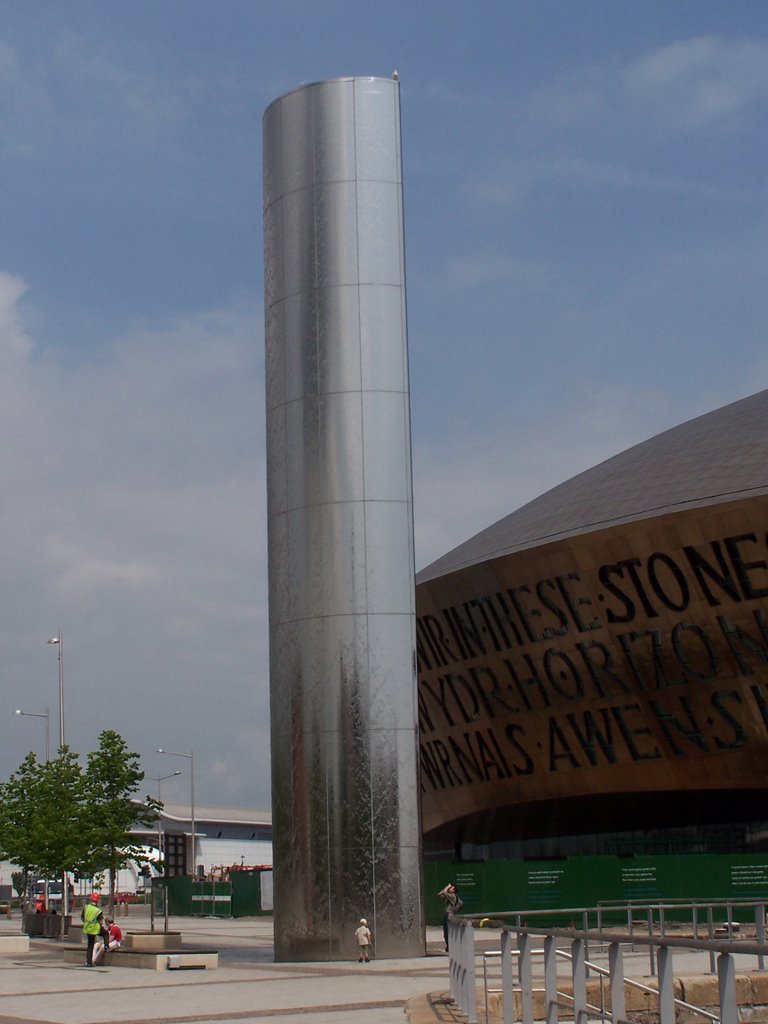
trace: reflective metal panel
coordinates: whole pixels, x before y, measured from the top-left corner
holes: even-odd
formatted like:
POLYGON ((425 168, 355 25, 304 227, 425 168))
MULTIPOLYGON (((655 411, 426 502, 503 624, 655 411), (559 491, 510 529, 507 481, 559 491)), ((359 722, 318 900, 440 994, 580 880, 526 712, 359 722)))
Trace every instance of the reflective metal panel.
POLYGON ((358 248, 359 280, 364 283, 397 285, 402 278, 402 222, 400 196, 400 186, 396 183, 372 181, 359 182, 357 191, 358 207, 358 228, 360 239, 358 248))
POLYGON ((405 347, 406 336, 404 294, 401 288, 362 285, 358 289, 360 328, 361 384, 366 391, 374 381, 379 389, 383 388, 408 394, 407 372, 408 368, 405 347), (394 338, 402 338, 403 346, 399 348, 394 342, 394 338))
POLYGON ((360 79, 354 83, 354 101, 358 116, 355 123, 355 149, 357 178, 364 181, 380 180, 401 182, 399 98, 397 89, 388 80, 360 79))
POLYGON ((364 478, 366 499, 375 501, 380 498, 386 502, 396 498, 406 503, 408 499, 410 479, 408 457, 409 420, 406 396, 396 392, 366 391, 363 395, 362 417, 365 441, 364 462, 364 478), (401 489, 398 494, 393 493, 393 487, 396 483, 401 489))
POLYGON ((264 118, 265 267, 272 745, 275 915, 275 948, 277 960, 356 958, 355 929, 361 915, 369 919, 379 957, 405 957, 424 953, 421 881, 421 833, 417 765, 413 532, 398 84, 392 80, 364 78, 317 83, 284 96, 269 107, 264 118))

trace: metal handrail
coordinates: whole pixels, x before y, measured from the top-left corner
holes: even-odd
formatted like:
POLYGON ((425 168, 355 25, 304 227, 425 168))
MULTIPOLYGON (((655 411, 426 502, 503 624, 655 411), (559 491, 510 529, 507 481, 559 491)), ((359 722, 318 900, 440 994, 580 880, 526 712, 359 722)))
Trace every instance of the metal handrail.
MULTIPOLYGON (((642 910, 646 912, 648 936, 656 934, 656 916, 659 924, 658 935, 665 936, 668 925, 666 911, 688 909, 691 913, 689 918, 694 938, 699 939, 699 910, 706 913, 706 935, 711 940, 715 939, 716 931, 713 908, 726 908, 726 927, 728 940, 732 940, 734 936, 734 910, 750 910, 754 917, 755 938, 762 944, 766 938, 766 900, 736 900, 732 898, 706 900, 696 899, 670 899, 650 901, 640 900, 617 901, 605 900, 592 907, 500 911, 494 912, 494 919, 512 918, 517 927, 541 917, 549 918, 558 917, 572 920, 581 919, 583 929, 588 929, 590 916, 595 918, 598 930, 602 930, 602 916, 604 911, 609 910, 614 913, 626 910, 628 932, 634 939, 635 931, 632 910, 642 910)), ((650 974, 656 976, 656 962, 654 946, 649 947, 650 974)), ((710 974, 716 971, 714 952, 710 952, 709 962, 710 974)), ((763 970, 765 966, 763 954, 758 954, 758 969, 763 970)), ((468 919, 479 920, 482 915, 472 915, 468 919)))
MULTIPOLYGON (((596 963, 585 960, 586 966, 601 978, 601 1006, 586 1004, 587 1008, 605 1020, 606 1016, 611 1017, 605 1008, 603 979, 611 977, 611 971, 596 963)), ((503 991, 503 989, 492 989, 488 987, 487 960, 502 958, 502 951, 483 951, 484 1000, 486 1024, 489 1022, 489 995, 503 991)), ((676 1006, 702 1016, 714 1024, 719 1024, 719 1016, 675 996, 674 1001, 676 1006)), ((658 990, 625 975, 623 981, 625 985, 654 996, 658 996, 658 990)), ((565 950, 555 949, 555 956, 572 964, 574 956, 565 950)), ((556 993, 560 1000, 573 1002, 573 995, 558 989, 556 993)), ((543 955, 546 951, 542 948, 530 950, 532 955, 543 955)), ((520 950, 511 950, 512 957, 519 957, 520 950)), ((533 987, 532 992, 546 991, 540 987, 533 987)))
MULTIPOLYGON (((753 941, 711 937, 706 939, 655 934, 651 926, 648 936, 588 928, 536 928, 522 922, 523 912, 507 912, 481 922, 501 930, 502 986, 505 1024, 513 1022, 514 990, 512 959, 518 957, 523 1024, 533 1024, 533 1003, 532 956, 543 952, 547 1017, 547 1024, 556 1024, 558 1007, 563 999, 572 1000, 576 1024, 583 1024, 591 1014, 599 1014, 603 1020, 626 1021, 623 984, 654 993, 659 999, 660 1024, 674 1024, 675 1006, 683 1006, 710 1021, 734 1024, 738 1022, 734 958, 736 954, 756 955, 761 971, 766 953, 764 903, 741 903, 737 906, 755 905, 757 939, 753 941), (716 954, 721 1016, 674 998, 671 953, 675 949, 708 951, 712 970, 716 954), (623 965, 623 947, 648 946, 652 963, 660 975, 657 990, 625 976, 623 965), (586 978, 590 970, 600 977, 602 1003, 605 976, 611 980, 611 1013, 586 1002, 586 978), (569 959, 572 966, 573 996, 558 991, 556 964, 558 956, 569 959), (587 954, 589 942, 609 946, 609 971, 591 961, 587 954), (557 940, 569 940, 573 946, 571 955, 557 950, 557 940), (544 937, 544 950, 532 950, 532 937, 544 937), (496 918, 514 916, 518 922, 511 924, 496 918), (512 938, 517 938, 518 950, 512 950, 512 938)), ((452 997, 471 1024, 477 1024, 474 926, 480 915, 454 915, 449 918, 449 959, 452 997)), ((486 959, 483 963, 486 994, 486 1019, 488 1012, 486 959)), ((585 923, 597 908, 583 908, 585 923)))

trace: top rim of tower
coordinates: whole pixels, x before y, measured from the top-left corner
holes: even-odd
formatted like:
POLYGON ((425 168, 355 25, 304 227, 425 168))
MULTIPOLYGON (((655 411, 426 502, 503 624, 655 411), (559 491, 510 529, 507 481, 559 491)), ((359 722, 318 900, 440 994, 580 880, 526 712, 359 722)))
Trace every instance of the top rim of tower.
POLYGON ((264 117, 272 107, 286 98, 296 93, 322 85, 329 85, 346 82, 386 82, 395 87, 399 87, 399 76, 396 78, 391 76, 387 77, 378 75, 353 75, 349 76, 340 76, 333 78, 317 80, 312 82, 304 82, 282 94, 269 103, 264 112, 264 117))

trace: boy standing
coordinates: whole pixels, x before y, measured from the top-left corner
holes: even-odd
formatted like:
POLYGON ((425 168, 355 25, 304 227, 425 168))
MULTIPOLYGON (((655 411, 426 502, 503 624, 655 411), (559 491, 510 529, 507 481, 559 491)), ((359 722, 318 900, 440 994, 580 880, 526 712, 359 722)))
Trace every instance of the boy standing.
POLYGON ((359 962, 369 963, 369 949, 372 937, 365 918, 361 918, 360 923, 354 934, 358 945, 359 955, 359 962))

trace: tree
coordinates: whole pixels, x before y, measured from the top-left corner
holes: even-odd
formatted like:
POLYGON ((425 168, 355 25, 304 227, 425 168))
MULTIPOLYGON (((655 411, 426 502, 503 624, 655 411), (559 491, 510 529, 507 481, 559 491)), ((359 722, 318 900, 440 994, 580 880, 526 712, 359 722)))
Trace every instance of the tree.
POLYGON ((0 857, 10 860, 21 868, 21 889, 22 909, 26 907, 30 874, 36 868, 43 824, 37 812, 41 779, 41 766, 37 761, 34 754, 29 753, 17 771, 10 776, 8 782, 0 784, 0 857))
POLYGON ((109 894, 110 910, 114 908, 115 880, 118 869, 126 865, 129 860, 141 860, 143 855, 142 847, 131 840, 131 831, 136 825, 151 826, 156 819, 159 803, 148 796, 144 802, 136 801, 135 796, 145 775, 139 767, 139 755, 129 751, 123 738, 114 730, 104 730, 99 737, 99 748, 89 755, 86 770, 90 874, 104 869, 109 872, 109 894))
MULTIPOLYGON (((32 752, 26 757, 19 768, 0 789, 0 850, 4 856, 21 867, 24 901, 28 892, 31 871, 48 878, 64 878, 65 872, 76 868, 88 861, 89 845, 86 824, 86 802, 85 779, 76 754, 64 745, 54 760, 39 763, 32 752)), ((63 934, 65 924, 62 915, 61 929, 63 934)))
POLYGON ((44 826, 38 840, 36 865, 45 877, 60 877, 66 872, 79 869, 89 861, 89 844, 87 832, 87 796, 86 779, 75 752, 65 745, 59 751, 56 759, 43 763, 41 767, 41 781, 37 811, 41 818, 44 826))
POLYGON ((130 860, 142 860, 143 850, 131 840, 131 830, 137 825, 153 825, 161 805, 149 796, 142 803, 134 797, 145 774, 139 769, 139 755, 129 751, 122 737, 116 731, 106 730, 99 736, 99 749, 89 755, 85 771, 80 765, 77 755, 64 745, 54 760, 40 763, 31 752, 5 784, 0 782, 0 855, 21 867, 23 892, 27 894, 30 875, 33 871, 47 878, 63 878, 67 872, 74 871, 87 878, 107 870, 110 877, 110 909, 114 908, 115 873, 130 860))

